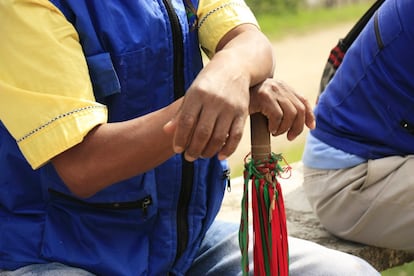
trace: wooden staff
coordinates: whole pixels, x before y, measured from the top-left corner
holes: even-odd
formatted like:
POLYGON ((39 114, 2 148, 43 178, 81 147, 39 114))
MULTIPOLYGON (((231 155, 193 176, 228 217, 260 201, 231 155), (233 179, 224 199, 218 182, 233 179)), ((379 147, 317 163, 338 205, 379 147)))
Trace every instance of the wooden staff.
POLYGON ((250 125, 251 133, 251 156, 253 160, 258 161, 262 161, 267 159, 271 153, 270 134, 268 130, 268 120, 263 114, 259 113, 254 114, 250 115, 250 119, 251 127, 250 125))

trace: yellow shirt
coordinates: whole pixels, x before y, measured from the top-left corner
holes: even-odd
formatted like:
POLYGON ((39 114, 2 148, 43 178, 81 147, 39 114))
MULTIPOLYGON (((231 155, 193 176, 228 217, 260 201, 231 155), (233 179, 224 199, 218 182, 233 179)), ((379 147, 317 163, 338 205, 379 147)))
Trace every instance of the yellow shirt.
MULTIPOLYGON (((0 1, 0 33, 2 40, 0 46, 0 119, 14 138, 23 154, 32 167, 36 169, 60 153, 81 142, 90 130, 100 124, 107 122, 107 110, 105 106, 95 101, 87 66, 76 30, 53 4, 45 0, 17 0, 13 1, 0 1)), ((202 0, 197 12, 200 44, 210 57, 223 35, 236 26, 245 23, 257 24, 250 10, 242 0, 226 1, 202 0)))
POLYGON ((200 0, 199 5, 199 9, 197 13, 198 22, 197 23, 200 43, 207 56, 212 57, 215 52, 216 47, 220 40, 228 31, 241 24, 248 23, 258 26, 256 19, 250 9, 248 8, 243 0, 200 0))

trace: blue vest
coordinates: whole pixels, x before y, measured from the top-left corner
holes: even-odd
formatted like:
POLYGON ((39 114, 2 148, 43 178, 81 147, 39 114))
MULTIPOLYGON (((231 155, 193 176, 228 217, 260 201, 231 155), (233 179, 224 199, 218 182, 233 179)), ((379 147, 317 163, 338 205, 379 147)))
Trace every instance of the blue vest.
MULTIPOLYGON (((68 191, 50 163, 34 172, 23 157, 16 144, 3 125, 0 125, 0 268, 9 270, 33 263, 60 262, 85 269, 99 275, 165 275, 170 272, 181 276, 189 268, 197 253, 201 240, 219 210, 226 184, 227 164, 214 158, 199 160, 193 163, 184 162, 178 154, 158 167, 145 173, 113 185, 86 200, 77 199, 68 191)), ((158 0, 152 1, 52 0, 78 31, 90 72, 96 98, 108 107, 110 122, 128 120, 157 110, 171 103, 185 91, 202 67, 202 62, 198 45, 197 32, 191 29, 194 18, 187 18, 185 5, 179 0, 168 1, 158 0)))
POLYGON ((315 110, 317 122, 317 128, 311 132, 318 139, 334 147, 359 156, 366 159, 374 159, 392 155, 403 155, 414 154, 414 52, 411 48, 414 44, 414 1, 407 1, 389 0, 384 3, 348 51, 341 66, 321 97, 315 110))

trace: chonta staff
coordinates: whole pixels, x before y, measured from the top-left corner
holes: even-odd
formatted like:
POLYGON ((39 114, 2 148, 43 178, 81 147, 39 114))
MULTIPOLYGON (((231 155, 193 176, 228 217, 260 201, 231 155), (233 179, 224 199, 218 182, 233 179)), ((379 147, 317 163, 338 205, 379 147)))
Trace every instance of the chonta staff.
POLYGON ((248 255, 249 241, 249 221, 248 217, 249 203, 249 181, 251 184, 251 191, 253 226, 253 254, 254 276, 283 276, 288 275, 289 271, 288 252, 288 242, 285 209, 280 184, 276 178, 283 170, 279 163, 282 159, 281 155, 274 154, 271 150, 270 139, 270 135, 267 125, 267 118, 261 114, 257 113, 250 116, 251 124, 251 156, 250 160, 245 159, 244 182, 244 189, 242 201, 241 221, 239 232, 239 243, 242 256, 242 267, 243 275, 248 275, 249 271, 249 259, 248 255))

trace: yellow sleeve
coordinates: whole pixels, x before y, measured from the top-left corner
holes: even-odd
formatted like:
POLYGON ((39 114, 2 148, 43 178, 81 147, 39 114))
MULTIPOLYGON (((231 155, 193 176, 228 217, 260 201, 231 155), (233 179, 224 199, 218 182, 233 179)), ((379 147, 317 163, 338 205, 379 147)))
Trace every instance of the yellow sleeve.
POLYGON ((198 24, 199 39, 201 46, 210 58, 214 55, 217 45, 222 37, 228 32, 235 27, 242 24, 249 23, 258 26, 256 18, 250 9, 243 0, 200 0, 197 12, 198 24))
POLYGON ((86 61, 82 51, 76 31, 59 10, 46 0, 16 0, 14 1, 0 1, 0 32, 2 39, 0 46, 0 119, 17 142, 20 149, 27 160, 34 169, 39 167, 58 154, 82 141, 84 136, 94 127, 107 121, 107 111, 105 106, 100 104, 95 101, 86 61))

